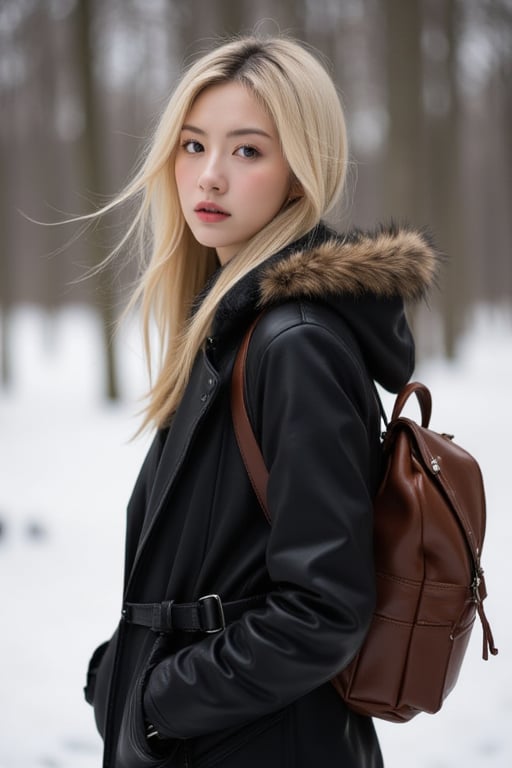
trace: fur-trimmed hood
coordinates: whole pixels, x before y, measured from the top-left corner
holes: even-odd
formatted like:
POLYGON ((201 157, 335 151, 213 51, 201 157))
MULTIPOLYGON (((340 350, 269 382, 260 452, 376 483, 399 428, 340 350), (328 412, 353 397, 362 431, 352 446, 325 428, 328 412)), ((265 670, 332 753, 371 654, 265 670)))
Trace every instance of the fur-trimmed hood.
POLYGON ((411 374, 414 363, 413 344, 404 313, 404 303, 424 298, 435 282, 440 258, 427 234, 421 231, 395 226, 383 227, 373 233, 357 231, 342 235, 321 224, 304 237, 271 257, 239 281, 221 302, 216 315, 213 331, 215 335, 239 328, 242 320, 263 309, 292 300, 313 300, 327 304, 341 314, 360 344, 371 375, 386 388, 396 392, 411 374))
POLYGON ((355 297, 370 293, 383 297, 399 296, 405 300, 416 300, 422 297, 435 279, 438 257, 427 237, 422 232, 391 227, 371 234, 356 231, 344 237, 333 234, 321 242, 303 246, 263 269, 260 280, 260 305, 265 306, 290 299, 307 298, 323 298, 327 294, 341 294, 355 297))

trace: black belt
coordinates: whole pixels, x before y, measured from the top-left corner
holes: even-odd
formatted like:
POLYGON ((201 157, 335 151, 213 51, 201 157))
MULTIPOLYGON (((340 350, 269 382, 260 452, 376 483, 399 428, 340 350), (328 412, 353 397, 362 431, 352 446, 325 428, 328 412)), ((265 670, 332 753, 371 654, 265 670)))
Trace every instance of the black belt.
POLYGON ((177 603, 171 600, 158 603, 125 603, 122 612, 122 619, 127 622, 147 627, 156 632, 170 632, 177 631, 215 633, 223 630, 227 624, 237 619, 247 610, 251 608, 261 607, 265 599, 264 595, 223 603, 219 595, 211 594, 199 598, 197 601, 189 603, 177 603))

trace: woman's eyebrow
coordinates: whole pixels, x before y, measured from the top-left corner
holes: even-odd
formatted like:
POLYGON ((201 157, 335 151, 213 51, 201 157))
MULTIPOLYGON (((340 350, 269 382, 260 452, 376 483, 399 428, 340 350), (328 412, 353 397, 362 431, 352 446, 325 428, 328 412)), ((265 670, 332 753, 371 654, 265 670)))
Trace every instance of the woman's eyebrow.
MULTIPOLYGON (((269 134, 261 129, 254 127, 249 127, 232 130, 227 133, 227 137, 233 137, 249 135, 254 134, 263 136, 270 139, 272 138, 269 134)), ((189 124, 184 124, 182 127, 182 131, 185 130, 196 133, 199 135, 203 136, 207 135, 207 132, 200 128, 196 126, 189 124)))

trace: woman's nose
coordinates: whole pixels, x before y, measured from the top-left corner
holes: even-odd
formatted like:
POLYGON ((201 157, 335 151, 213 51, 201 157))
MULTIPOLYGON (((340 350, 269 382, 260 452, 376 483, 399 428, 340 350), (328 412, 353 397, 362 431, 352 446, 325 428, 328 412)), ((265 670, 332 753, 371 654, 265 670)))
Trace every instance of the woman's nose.
POLYGON ((199 175, 198 182, 199 187, 204 191, 213 190, 221 193, 225 191, 227 186, 227 180, 218 162, 212 159, 211 161, 206 164, 199 175))

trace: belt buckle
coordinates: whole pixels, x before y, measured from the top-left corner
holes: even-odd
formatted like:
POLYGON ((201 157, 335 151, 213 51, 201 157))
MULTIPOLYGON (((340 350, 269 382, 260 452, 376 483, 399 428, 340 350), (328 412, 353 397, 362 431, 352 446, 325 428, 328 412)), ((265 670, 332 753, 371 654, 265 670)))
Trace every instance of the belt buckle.
POLYGON ((208 634, 217 633, 225 629, 226 625, 221 597, 217 594, 210 594, 198 598, 199 608, 199 615, 202 631, 208 634))

